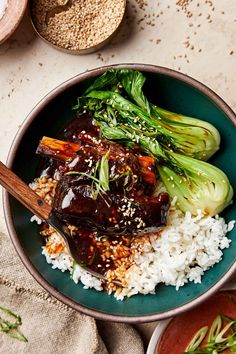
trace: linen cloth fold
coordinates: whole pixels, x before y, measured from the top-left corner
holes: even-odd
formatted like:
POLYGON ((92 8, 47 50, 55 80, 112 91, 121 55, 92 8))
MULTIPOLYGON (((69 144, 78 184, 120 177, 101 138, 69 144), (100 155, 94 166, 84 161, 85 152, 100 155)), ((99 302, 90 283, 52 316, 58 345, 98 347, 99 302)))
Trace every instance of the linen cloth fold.
POLYGON ((132 326, 120 323, 108 323, 101 321, 96 322, 95 319, 75 311, 54 298, 41 288, 24 267, 18 257, 12 245, 8 235, 4 232, 0 232, 0 306, 7 308, 15 313, 20 315, 22 319, 22 326, 18 329, 27 337, 28 342, 21 342, 8 336, 4 333, 0 333, 0 353, 17 354, 50 354, 52 353, 63 354, 144 354, 144 348, 142 340, 138 333, 132 326))

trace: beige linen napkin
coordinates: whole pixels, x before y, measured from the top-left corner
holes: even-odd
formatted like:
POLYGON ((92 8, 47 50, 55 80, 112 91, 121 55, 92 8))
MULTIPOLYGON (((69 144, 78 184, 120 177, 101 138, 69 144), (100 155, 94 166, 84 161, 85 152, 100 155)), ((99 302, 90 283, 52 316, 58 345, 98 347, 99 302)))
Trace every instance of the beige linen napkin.
POLYGON ((43 290, 30 275, 26 270, 20 261, 13 247, 7 234, 0 232, 0 306, 8 308, 22 317, 23 325, 19 328, 29 341, 26 343, 11 338, 5 334, 0 333, 0 353, 17 354, 49 354, 53 353, 74 354, 143 354, 144 350, 141 338, 133 327, 125 324, 97 322, 92 318, 81 314, 75 311, 58 301, 43 290))

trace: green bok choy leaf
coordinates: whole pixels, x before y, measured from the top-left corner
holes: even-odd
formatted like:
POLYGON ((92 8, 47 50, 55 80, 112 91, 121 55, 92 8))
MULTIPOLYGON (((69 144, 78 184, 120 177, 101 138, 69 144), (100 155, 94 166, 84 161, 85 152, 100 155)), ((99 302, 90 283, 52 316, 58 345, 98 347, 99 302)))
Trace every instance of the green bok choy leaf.
POLYGON ((158 172, 167 190, 171 197, 178 196, 177 206, 183 211, 189 211, 193 214, 197 214, 198 209, 202 210, 206 215, 215 215, 223 210, 231 201, 233 194, 232 188, 226 175, 218 168, 202 160, 210 157, 218 148, 220 139, 217 130, 208 123, 193 118, 175 114, 150 104, 142 93, 142 88, 145 78, 137 71, 113 70, 105 73, 96 80, 86 92, 84 96, 78 98, 78 104, 74 107, 80 115, 85 111, 90 112, 99 126, 103 136, 110 140, 115 140, 120 143, 131 147, 138 144, 141 149, 156 159, 158 172), (210 148, 206 152, 206 145, 210 148), (204 156, 205 151, 207 156, 204 156))
POLYGON ((90 96, 92 91, 96 90, 121 91, 122 87, 124 92, 128 97, 130 99, 148 115, 151 120, 153 125, 157 128, 159 132, 163 137, 164 142, 174 151, 199 159, 206 161, 219 149, 220 139, 219 133, 215 127, 209 123, 202 120, 171 112, 158 107, 148 101, 143 92, 143 86, 146 79, 142 73, 134 70, 123 69, 113 70, 106 71, 106 72, 95 80, 95 82, 86 90, 85 95, 90 96))
POLYGON ((219 213, 231 202, 233 195, 233 190, 226 175, 218 168, 206 162, 172 152, 165 149, 153 138, 143 136, 141 137, 124 126, 122 127, 118 126, 112 127, 103 122, 98 122, 102 133, 107 139, 119 141, 121 143, 132 142, 133 144, 138 143, 142 150, 155 157, 157 162, 157 166, 161 179, 165 186, 168 192, 172 198, 177 197, 177 207, 183 211, 189 211, 195 216, 200 209, 206 215, 214 216, 219 213))

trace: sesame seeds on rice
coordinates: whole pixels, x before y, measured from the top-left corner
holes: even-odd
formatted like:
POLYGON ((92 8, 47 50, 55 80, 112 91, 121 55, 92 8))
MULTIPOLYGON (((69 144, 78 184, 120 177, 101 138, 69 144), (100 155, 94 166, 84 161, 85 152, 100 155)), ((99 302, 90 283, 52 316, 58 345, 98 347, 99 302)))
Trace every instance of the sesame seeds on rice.
MULTIPOLYGON (((59 268, 62 272, 68 271, 71 275, 72 280, 76 283, 81 282, 85 289, 94 288, 99 291, 105 289, 109 294, 113 293, 117 299, 121 300, 139 293, 145 294, 154 293, 156 286, 160 283, 175 286, 177 290, 188 282, 201 283, 204 272, 222 260, 224 249, 230 247, 231 240, 227 238, 227 233, 235 227, 235 220, 231 221, 227 224, 223 218, 218 216, 212 217, 205 217, 199 209, 197 216, 192 216, 190 212, 183 213, 175 207, 176 200, 174 199, 171 206, 167 226, 158 233, 127 238, 122 236, 119 242, 113 240, 97 241, 97 245, 104 259, 109 262, 113 260, 115 267, 107 271, 106 276, 108 281, 104 286, 100 280, 90 275, 82 268, 74 263, 65 246, 63 239, 52 227, 45 226, 41 232, 42 236, 45 237, 46 244, 42 247, 42 253, 53 269, 59 268), (123 287, 118 287, 112 280, 119 280, 123 287)), ((57 182, 51 178, 45 176, 37 179, 29 186, 51 205, 57 182)), ((70 226, 71 233, 76 232, 76 226, 70 226)), ((37 221, 34 216, 30 221, 37 221)), ((162 185, 159 190, 164 190, 162 185)))

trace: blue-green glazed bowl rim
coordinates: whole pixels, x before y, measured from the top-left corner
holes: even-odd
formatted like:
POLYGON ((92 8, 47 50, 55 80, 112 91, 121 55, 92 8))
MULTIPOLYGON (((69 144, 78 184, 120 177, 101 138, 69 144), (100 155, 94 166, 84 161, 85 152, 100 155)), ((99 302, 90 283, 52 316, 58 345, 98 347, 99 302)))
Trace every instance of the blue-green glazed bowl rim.
MULTIPOLYGON (((135 316, 117 315, 109 314, 82 306, 61 293, 45 280, 43 276, 38 272, 28 257, 21 244, 15 229, 13 221, 13 217, 11 211, 9 194, 3 190, 3 203, 4 213, 8 231, 10 235, 13 244, 21 260, 30 273, 43 288, 60 301, 72 308, 85 314, 103 320, 131 323, 139 323, 155 321, 175 316, 196 306, 211 296, 222 287, 225 282, 236 272, 236 260, 225 274, 221 277, 219 281, 197 298, 175 309, 155 314, 139 316, 135 316)), ((51 100, 69 88, 78 83, 101 74, 108 69, 117 68, 126 68, 166 76, 182 82, 190 86, 199 91, 210 99, 215 105, 219 107, 232 122, 236 127, 236 121, 235 114, 231 108, 214 92, 203 84, 196 80, 184 74, 168 68, 146 64, 119 64, 115 65, 105 66, 90 70, 75 76, 60 85, 46 95, 33 109, 26 118, 18 132, 11 146, 7 160, 7 165, 11 170, 20 143, 23 138, 26 131, 37 116, 51 100)))

